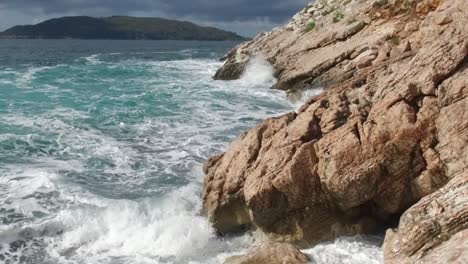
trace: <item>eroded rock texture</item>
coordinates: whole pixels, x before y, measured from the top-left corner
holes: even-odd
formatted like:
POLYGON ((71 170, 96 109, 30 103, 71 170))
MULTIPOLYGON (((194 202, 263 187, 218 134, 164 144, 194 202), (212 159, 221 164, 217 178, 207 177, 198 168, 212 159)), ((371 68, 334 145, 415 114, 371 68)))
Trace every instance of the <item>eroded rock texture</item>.
POLYGON ((388 230, 385 241, 385 257, 387 263, 468 263, 468 175, 465 171, 464 173, 453 178, 447 185, 431 195, 425 197, 419 202, 403 214, 397 231, 388 230))
POLYGON ((419 234, 421 247, 401 242, 393 249, 391 241, 387 248, 389 263, 397 263, 401 260, 411 261, 429 256, 427 252, 460 240, 460 236, 466 236, 466 216, 457 214, 467 210, 466 182, 468 173, 468 13, 465 0, 430 0, 342 1, 331 1, 347 12, 342 20, 331 22, 334 13, 314 15, 324 8, 316 4, 300 14, 288 25, 239 47, 228 56, 226 66, 219 72, 229 75, 226 69, 231 64, 240 69, 255 52, 262 52, 278 71, 279 85, 286 89, 299 89, 319 83, 331 84, 324 94, 310 99, 298 112, 268 119, 238 138, 226 152, 207 161, 205 168, 204 210, 220 233, 235 231, 250 227, 266 234, 273 240, 292 242, 309 246, 337 236, 372 232, 377 226, 385 226, 390 219, 400 215, 415 204, 402 219, 401 229, 387 239, 402 241, 407 233, 419 234), (454 222, 429 222, 412 215, 425 215, 431 219, 440 215, 419 209, 432 207, 424 204, 440 200, 441 206, 449 211, 455 200, 454 222), (305 17, 316 19, 317 25, 330 26, 303 33, 299 21, 305 17), (427 244, 439 234, 445 235, 437 243, 427 244), (414 218, 424 222, 424 227, 416 227, 414 218), (347 16, 356 18, 345 22, 347 16))

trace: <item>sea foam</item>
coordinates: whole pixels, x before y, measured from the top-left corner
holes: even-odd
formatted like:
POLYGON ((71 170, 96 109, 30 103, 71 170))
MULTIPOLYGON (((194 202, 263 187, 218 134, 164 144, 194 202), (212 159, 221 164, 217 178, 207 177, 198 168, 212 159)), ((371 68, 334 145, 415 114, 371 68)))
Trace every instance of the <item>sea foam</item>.
MULTIPOLYGON (((202 164, 208 157, 224 151, 237 136, 268 117, 294 110, 296 106, 287 100, 284 92, 269 88, 276 83, 271 65, 261 57, 252 59, 240 81, 213 81, 212 77, 221 64, 217 59, 230 47, 215 48, 225 43, 206 43, 211 47, 200 48, 190 46, 175 50, 170 46, 158 48, 161 43, 148 42, 145 50, 140 46, 123 50, 122 45, 111 50, 113 43, 97 42, 96 50, 68 50, 66 41, 62 48, 67 50, 68 61, 58 61, 60 66, 30 66, 6 65, 13 74, 0 75, 0 79, 7 78, 19 88, 28 87, 32 89, 12 89, 0 80, 0 169, 0 260, 12 263, 97 263, 101 264, 114 263, 222 263, 226 257, 244 252, 253 243, 253 237, 248 234, 236 237, 219 238, 202 212, 201 194, 203 186, 202 164), (2 98, 9 98, 8 104, 2 104, 2 98)), ((379 260, 381 249, 361 238, 361 242, 336 242, 305 251, 321 261, 355 263, 367 258, 379 260), (348 253, 342 254, 343 247, 348 253)), ((56 59, 55 47, 48 56, 56 59)))

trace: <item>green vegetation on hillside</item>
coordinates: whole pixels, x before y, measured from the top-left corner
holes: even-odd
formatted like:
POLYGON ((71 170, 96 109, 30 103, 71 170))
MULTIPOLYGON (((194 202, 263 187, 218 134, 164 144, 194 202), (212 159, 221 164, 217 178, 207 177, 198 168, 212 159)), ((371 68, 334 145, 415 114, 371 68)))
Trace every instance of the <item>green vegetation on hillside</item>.
POLYGON ((161 40, 245 40, 245 38, 234 33, 221 30, 216 28, 199 26, 190 22, 171 20, 159 18, 142 18, 123 16, 115 16, 103 18, 96 18, 84 16, 66 17, 52 19, 35 25, 16 26, 0 33, 0 38, 16 38, 39 39, 63 39, 67 38, 76 39, 138 39, 161 40))
POLYGON ((304 30, 305 34, 306 33, 316 28, 316 22, 312 20, 312 21, 309 22, 304 30))

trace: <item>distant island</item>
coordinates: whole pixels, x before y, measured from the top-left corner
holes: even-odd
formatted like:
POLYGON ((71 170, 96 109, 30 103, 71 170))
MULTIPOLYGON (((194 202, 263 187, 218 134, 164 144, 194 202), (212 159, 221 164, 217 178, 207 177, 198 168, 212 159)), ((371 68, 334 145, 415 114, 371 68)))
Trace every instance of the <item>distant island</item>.
POLYGON ((98 18, 86 16, 75 16, 73 17, 64 17, 51 19, 35 25, 29 25, 15 26, 5 31, 0 33, 0 39, 103 39, 136 40, 197 40, 220 41, 242 41, 247 39, 235 33, 222 30, 212 27, 203 27, 190 22, 165 19, 161 18, 117 16, 98 18))

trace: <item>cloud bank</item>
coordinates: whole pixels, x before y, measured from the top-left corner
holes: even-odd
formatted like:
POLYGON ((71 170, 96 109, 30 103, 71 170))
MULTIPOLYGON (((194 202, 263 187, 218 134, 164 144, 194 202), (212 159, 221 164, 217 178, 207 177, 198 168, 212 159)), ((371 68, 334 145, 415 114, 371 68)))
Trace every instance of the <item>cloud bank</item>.
POLYGON ((252 36, 261 31, 269 30, 274 27, 283 24, 296 12, 306 4, 309 0, 190 0, 71 0, 0 0, 0 30, 4 30, 12 26, 20 24, 34 24, 53 17, 72 15, 106 16, 117 15, 146 16, 154 16, 174 19, 189 20, 200 24, 214 26, 233 31, 243 35, 252 36))

